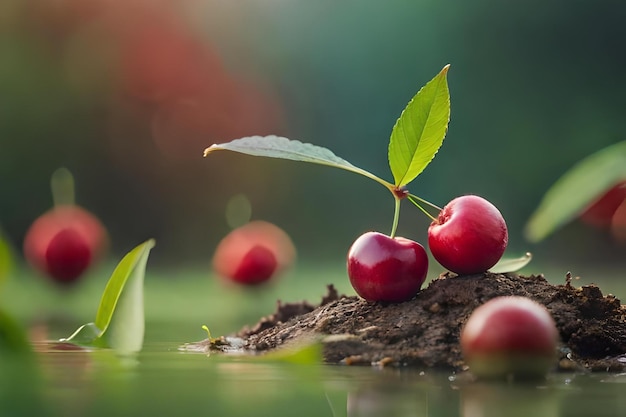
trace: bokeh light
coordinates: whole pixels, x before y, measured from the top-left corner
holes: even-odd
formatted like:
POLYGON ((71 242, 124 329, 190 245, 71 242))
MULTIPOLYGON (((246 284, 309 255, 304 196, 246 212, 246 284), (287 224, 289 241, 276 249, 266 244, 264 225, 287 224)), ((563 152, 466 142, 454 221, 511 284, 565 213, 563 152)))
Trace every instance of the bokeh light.
MULTIPOLYGON (((411 186, 412 192, 441 206, 460 194, 479 193, 498 206, 509 224, 511 255, 532 251, 537 262, 621 262, 623 250, 607 230, 597 231, 575 222, 536 247, 523 240, 522 227, 549 186, 578 160, 621 139, 626 123, 620 110, 626 88, 624 54, 619 53, 626 37, 623 19, 626 7, 607 0, 591 3, 566 2, 503 4, 490 0, 475 3, 378 1, 352 2, 169 0, 5 0, 0 7, 0 219, 9 240, 19 248, 31 221, 51 206, 47 184, 51 171, 65 165, 76 175, 77 202, 99 216, 110 231, 113 256, 150 237, 156 238, 155 262, 204 264, 221 238, 231 229, 223 209, 233 195, 245 193, 257 217, 273 221, 289 232, 304 258, 331 258, 340 263, 354 238, 369 229, 387 232, 392 216, 392 200, 378 186, 351 174, 313 166, 226 154, 204 159, 201 152, 211 144, 249 135, 277 134, 327 147, 343 158, 388 180, 387 143, 393 123, 416 90, 448 63, 452 110, 449 132, 436 159, 411 186)), ((424 242, 428 220, 407 206, 402 213, 399 233, 424 242)))

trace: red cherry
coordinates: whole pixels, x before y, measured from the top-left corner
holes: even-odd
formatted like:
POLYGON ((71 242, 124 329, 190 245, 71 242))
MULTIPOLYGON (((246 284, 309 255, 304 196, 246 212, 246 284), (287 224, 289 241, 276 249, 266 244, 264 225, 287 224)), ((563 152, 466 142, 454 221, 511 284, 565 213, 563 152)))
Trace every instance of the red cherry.
POLYGON ((232 280, 239 283, 249 285, 253 285, 262 283, 270 279, 276 271, 278 264, 276 257, 272 251, 264 246, 256 245, 249 250, 243 257, 240 262, 239 266, 231 276, 232 280))
POLYGON ((529 298, 513 296, 495 298, 477 308, 470 316, 461 333, 461 348, 465 359, 472 373, 479 377, 504 377, 511 375, 522 377, 540 377, 545 375, 555 359, 558 332, 554 321, 546 308, 529 298))
POLYGON ((410 300, 418 293, 426 277, 428 268, 428 258, 423 246, 418 243, 402 237, 393 238, 377 232, 367 232, 355 240, 348 253, 347 268, 350 281, 357 294, 366 300, 370 301, 401 302, 410 300))
POLYGON ((441 210, 436 221, 432 222, 428 230, 428 241, 430 250, 437 261, 448 270, 460 274, 471 274, 483 272, 495 265, 501 258, 506 248, 508 241, 508 232, 504 218, 495 206, 486 200, 476 195, 465 195, 452 200, 441 210))
MULTIPOLYGON (((89 253, 89 261, 87 267, 102 256, 106 249, 108 239, 105 228, 95 216, 87 211, 75 205, 63 205, 52 209, 35 220, 26 233, 23 246, 26 259, 34 268, 45 274, 55 281, 67 283, 68 279, 65 273, 56 276, 56 272, 74 270, 76 266, 63 267, 62 262, 67 260, 71 264, 82 264, 79 260, 75 262, 63 255, 59 259, 53 258, 63 252, 61 248, 66 246, 73 247, 85 246, 89 253), (52 268, 49 264, 51 259, 55 262, 52 268), (52 250, 50 247, 53 240, 55 240, 52 250)), ((77 257, 84 258, 84 254, 77 257)))
POLYGON ((613 215, 611 223, 611 229, 612 235, 615 239, 617 241, 622 243, 626 242, 626 198, 617 209, 613 215))
POLYGON ((71 228, 61 229, 50 241, 45 254, 47 270, 48 274, 56 279, 59 283, 70 283, 78 279, 89 266, 91 259, 91 250, 86 241, 79 232, 71 228))
POLYGON ((230 232, 218 245, 213 258, 213 268, 218 275, 238 284, 257 285, 265 282, 278 275, 293 263, 295 258, 295 249, 289 236, 280 228, 270 223, 262 221, 253 221, 230 232))
POLYGON ((626 199, 626 180, 615 185, 602 196, 587 208, 580 216, 580 218, 583 222, 596 227, 607 228, 611 226, 613 216, 621 205, 626 199))

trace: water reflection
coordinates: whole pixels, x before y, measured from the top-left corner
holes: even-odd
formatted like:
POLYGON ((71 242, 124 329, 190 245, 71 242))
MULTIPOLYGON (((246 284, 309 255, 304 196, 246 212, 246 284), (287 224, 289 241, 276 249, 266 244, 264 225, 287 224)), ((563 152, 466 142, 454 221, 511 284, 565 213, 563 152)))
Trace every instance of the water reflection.
POLYGON ((223 356, 183 353, 177 351, 175 344, 151 344, 133 361, 123 360, 109 351, 68 350, 66 345, 40 343, 36 345, 36 354, 30 359, 0 361, 0 415, 75 416, 193 415, 248 416, 330 416, 334 417, 393 416, 457 416, 461 417, 528 416, 557 417, 626 415, 626 400, 622 394, 626 375, 590 375, 558 374, 541 384, 499 383, 485 383, 449 377, 446 373, 428 372, 424 373, 408 370, 299 365, 223 356))
POLYGON ((30 415, 34 416, 45 415, 44 411, 43 384, 39 369, 36 365, 32 357, 14 355, 3 353, 0 359, 0 415, 5 416, 22 415, 26 416, 30 415))
POLYGON ((526 417, 531 416, 554 417, 560 416, 560 396, 554 388, 549 386, 537 386, 518 383, 477 382, 468 384, 460 389, 461 402, 461 417, 499 417, 503 416, 514 417, 526 417))
POLYGON ((399 387, 388 384, 368 384, 355 391, 348 393, 347 400, 347 417, 370 417, 387 416, 391 417, 398 416, 423 417, 428 416, 428 396, 425 389, 414 389, 410 386, 406 387, 399 387))

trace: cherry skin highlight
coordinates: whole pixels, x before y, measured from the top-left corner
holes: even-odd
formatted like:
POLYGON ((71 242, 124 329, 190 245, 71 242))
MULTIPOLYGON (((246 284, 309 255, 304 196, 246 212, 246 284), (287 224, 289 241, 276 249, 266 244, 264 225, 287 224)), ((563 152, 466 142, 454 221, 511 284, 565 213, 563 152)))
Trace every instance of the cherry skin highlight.
POLYGON ((26 234, 23 247, 25 257, 29 264, 52 280, 65 285, 76 282, 93 263, 100 259, 106 250, 108 239, 106 230, 100 221, 92 214, 79 206, 71 205, 62 205, 54 208, 37 218, 30 227, 26 234))
POLYGON ((355 240, 348 253, 347 262, 347 268, 350 281, 357 294, 368 301, 401 302, 410 300, 418 293, 426 277, 428 268, 428 259, 425 249, 418 243, 402 237, 393 238, 377 232, 367 232, 355 240))
POLYGON ((495 298, 478 307, 470 316, 461 333, 461 347, 463 355, 473 374, 478 377, 489 378, 500 378, 510 376, 525 378, 534 378, 543 377, 552 365, 555 358, 558 334, 555 322, 545 307, 526 297, 509 296, 495 298))
POLYGON ((488 201, 476 195, 466 195, 453 199, 440 212, 437 219, 430 224, 428 231, 428 242, 430 250, 435 258, 441 265, 449 270, 458 274, 472 274, 485 272, 499 261, 505 251, 508 241, 508 231, 504 218, 496 207, 488 201))
POLYGON ((247 286, 255 286, 265 283, 281 273, 295 261, 295 249, 289 236, 281 229, 275 225, 262 221, 253 221, 235 229, 223 238, 216 249, 213 259, 213 268, 217 275, 226 281, 247 286))

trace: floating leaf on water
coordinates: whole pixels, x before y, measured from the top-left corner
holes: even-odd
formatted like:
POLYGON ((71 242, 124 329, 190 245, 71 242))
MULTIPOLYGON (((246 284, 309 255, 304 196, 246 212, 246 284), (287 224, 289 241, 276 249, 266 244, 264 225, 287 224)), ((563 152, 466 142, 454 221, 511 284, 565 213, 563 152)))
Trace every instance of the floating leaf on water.
POLYGON ((92 322, 83 325, 78 328, 73 334, 66 338, 61 338, 59 342, 65 342, 72 343, 78 345, 85 346, 94 345, 94 343, 103 332, 92 322))
POLYGON ((103 293, 94 323, 89 323, 80 327, 76 332, 66 339, 60 339, 63 341, 88 346, 109 347, 121 354, 130 354, 140 351, 142 347, 145 327, 143 286, 146 266, 150 251, 154 246, 154 240, 149 240, 135 248, 122 259, 115 269, 109 280, 103 293))

